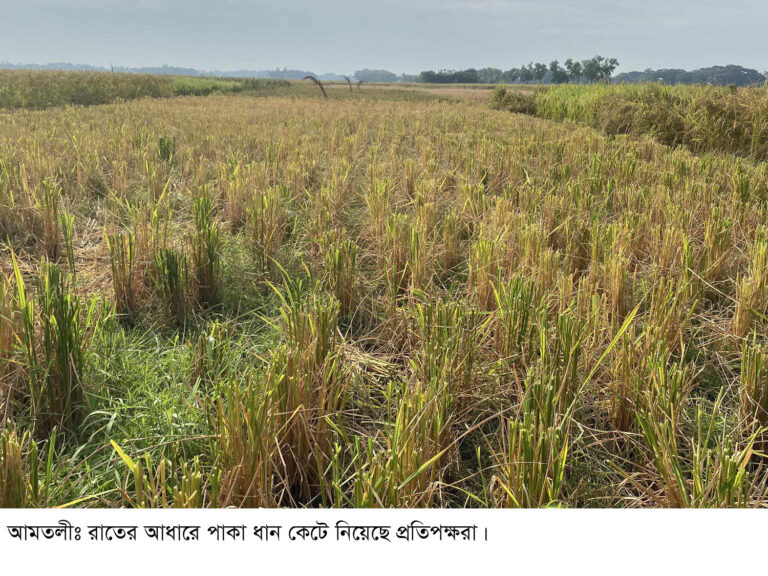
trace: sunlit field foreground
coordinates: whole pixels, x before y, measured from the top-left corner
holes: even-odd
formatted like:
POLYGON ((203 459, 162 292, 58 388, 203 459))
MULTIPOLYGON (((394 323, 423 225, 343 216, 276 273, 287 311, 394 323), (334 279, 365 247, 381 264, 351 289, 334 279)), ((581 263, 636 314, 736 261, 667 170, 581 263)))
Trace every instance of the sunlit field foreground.
POLYGON ((89 107, 0 113, 0 429, 0 506, 259 507, 657 507, 762 506, 768 503, 764 427, 768 422, 768 248, 766 164, 722 154, 693 156, 686 148, 670 149, 645 136, 609 136, 588 127, 493 110, 482 104, 380 92, 337 88, 327 100, 313 87, 296 97, 231 95, 143 100, 89 107))

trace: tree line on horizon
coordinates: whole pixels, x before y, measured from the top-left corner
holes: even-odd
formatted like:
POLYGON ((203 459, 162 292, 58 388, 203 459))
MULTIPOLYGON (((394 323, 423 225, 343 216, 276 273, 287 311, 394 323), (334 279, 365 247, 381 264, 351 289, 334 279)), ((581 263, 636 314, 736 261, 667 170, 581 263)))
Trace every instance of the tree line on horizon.
MULTIPOLYGON (((768 78, 768 73, 738 65, 712 66, 689 71, 678 69, 649 69, 625 72, 612 76, 619 62, 615 59, 596 56, 590 59, 578 61, 569 58, 561 65, 557 59, 548 64, 534 63, 506 70, 490 67, 479 69, 424 71, 419 74, 398 74, 385 69, 373 69, 365 68, 350 75, 353 81, 368 83, 386 82, 399 83, 421 82, 447 84, 455 83, 510 84, 515 83, 548 84, 578 83, 587 84, 602 82, 625 83, 701 84, 746 86, 763 84, 768 78)), ((165 65, 158 67, 132 67, 116 66, 108 68, 64 62, 41 64, 13 64, 9 62, 0 62, 0 69, 10 69, 109 72, 179 76, 203 76, 227 78, 262 78, 280 80, 299 80, 311 75, 322 81, 345 81, 346 77, 335 73, 318 74, 311 71, 285 68, 276 68, 272 70, 241 70, 209 71, 165 65)))
POLYGON ((504 71, 497 68, 491 68, 456 70, 422 71, 417 78, 419 82, 444 84, 457 83, 479 83, 486 84, 509 83, 543 83, 552 84, 575 83, 585 83, 589 84, 609 81, 619 64, 618 60, 598 55, 592 58, 579 61, 569 58, 561 65, 558 60, 554 60, 548 64, 537 62, 504 71))

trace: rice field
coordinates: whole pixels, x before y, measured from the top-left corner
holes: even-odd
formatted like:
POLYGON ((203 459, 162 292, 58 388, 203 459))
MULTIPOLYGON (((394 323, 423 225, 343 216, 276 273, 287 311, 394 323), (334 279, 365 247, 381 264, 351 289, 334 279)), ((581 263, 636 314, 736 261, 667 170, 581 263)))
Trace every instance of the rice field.
MULTIPOLYGON (((0 121, 0 507, 761 507, 768 504, 765 454, 768 420, 768 170, 760 138, 751 149, 721 149, 665 139, 650 130, 609 130, 584 112, 520 114, 498 109, 498 96, 464 98, 435 89, 327 86, 328 98, 309 82, 277 86, 255 99, 248 91, 215 90, 100 101, 98 105, 5 106, 0 121)), ((725 127, 716 111, 700 120, 700 129, 725 127)), ((567 97, 583 99, 598 87, 574 86, 567 97)), ((538 103, 561 97, 555 89, 536 93, 538 103)))

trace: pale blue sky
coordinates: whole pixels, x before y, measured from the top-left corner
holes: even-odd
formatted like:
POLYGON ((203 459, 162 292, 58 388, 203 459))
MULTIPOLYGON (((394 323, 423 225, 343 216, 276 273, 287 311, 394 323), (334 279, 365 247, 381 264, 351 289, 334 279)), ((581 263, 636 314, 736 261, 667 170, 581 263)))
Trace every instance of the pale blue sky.
POLYGON ((412 73, 427 69, 495 66, 505 69, 532 61, 573 58, 582 59, 598 54, 619 58, 621 70, 666 67, 693 68, 717 64, 740 64, 762 70, 768 69, 768 0, 385 0, 374 2, 347 0, 210 0, 0 0, 0 62, 41 63, 60 61, 100 65, 151 66, 165 64, 211 70, 252 69, 287 67, 323 72, 350 73, 365 66, 412 73))

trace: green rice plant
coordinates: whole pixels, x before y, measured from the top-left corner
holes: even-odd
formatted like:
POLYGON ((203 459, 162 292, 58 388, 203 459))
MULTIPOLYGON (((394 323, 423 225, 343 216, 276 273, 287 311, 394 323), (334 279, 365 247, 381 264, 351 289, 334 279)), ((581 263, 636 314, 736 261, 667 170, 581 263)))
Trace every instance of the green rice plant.
POLYGON ((388 217, 386 228, 386 240, 384 250, 380 262, 384 269, 386 288, 387 302, 390 308, 394 308, 399 298, 405 291, 410 282, 410 269, 408 265, 408 259, 412 237, 410 224, 405 216, 395 212, 388 217))
POLYGON ((0 434, 0 508, 50 507, 55 498, 54 493, 59 486, 55 475, 57 434, 54 428, 46 442, 47 448, 44 452, 44 466, 41 470, 38 446, 28 431, 20 435, 14 425, 9 424, 0 434))
POLYGON ((525 364, 527 360, 535 350, 536 344, 536 337, 535 320, 541 312, 538 303, 534 302, 534 287, 521 276, 516 276, 510 281, 500 283, 499 288, 495 290, 496 310, 493 322, 493 344, 498 357, 507 361, 521 361, 525 364))
POLYGON ((751 329, 754 316, 765 296, 764 287, 760 285, 757 279, 752 276, 744 276, 737 281, 737 291, 736 302, 732 324, 732 329, 735 336, 740 338, 745 336, 751 329))
POLYGON ((722 210, 716 207, 711 217, 706 223, 704 246, 702 251, 700 267, 706 280, 711 283, 720 280, 727 265, 726 257, 730 244, 732 221, 722 214, 722 210))
POLYGON ((255 248, 259 264, 263 272, 268 271, 272 260, 285 237, 286 229, 286 215, 283 200, 283 190, 279 187, 273 187, 261 192, 256 192, 248 209, 248 219, 251 238, 255 248))
POLYGON ((639 373, 636 364, 640 355, 637 333, 635 329, 630 329, 622 335, 621 341, 616 350, 615 359, 611 365, 612 382, 610 388, 609 413, 612 425, 618 430, 626 432, 631 431, 637 421, 636 412, 639 392, 642 388, 642 384, 645 374, 639 373))
POLYGON ((768 355, 762 346, 757 343, 756 338, 753 337, 752 341, 745 341, 742 348, 741 373, 739 382, 740 418, 747 428, 751 428, 755 423, 762 427, 768 426, 768 355))
POLYGON ((136 244, 135 236, 131 231, 124 233, 107 234, 106 239, 109 252, 116 314, 122 318, 130 318, 137 312, 137 303, 136 244))
POLYGON ((64 243, 67 262, 70 273, 74 276, 76 275, 75 260, 73 243, 74 237, 74 216, 61 211, 59 215, 59 222, 64 238, 64 243))
POLYGON ((24 508, 27 503, 27 473, 24 467, 24 459, 22 453, 22 447, 27 439, 25 437, 19 438, 17 432, 12 428, 6 428, 0 435, 0 508, 24 508))
POLYGON ((604 272, 604 278, 605 292, 608 296, 608 305, 615 315, 621 317, 625 314, 627 309, 626 300, 628 269, 628 260, 625 255, 620 252, 612 252, 605 257, 604 272))
POLYGON ((89 334, 94 322, 94 307, 87 309, 83 317, 78 296, 71 292, 60 269, 55 265, 43 260, 37 277, 37 297, 38 311, 35 313, 35 301, 27 298, 24 281, 14 255, 13 260, 17 291, 17 300, 22 320, 18 339, 25 356, 31 414, 35 433, 42 433, 56 426, 75 431, 82 418, 84 397, 82 380, 85 366, 85 352, 89 334))
POLYGON ((454 269, 460 261, 461 255, 461 230, 459 214, 454 209, 445 215, 442 224, 440 248, 440 263, 444 271, 450 271, 454 269))
POLYGON ((5 403, 12 392, 12 375, 15 371, 15 364, 11 362, 14 355, 14 346, 16 338, 16 306, 11 283, 0 273, 0 396, 3 400, 0 404, 0 409, 4 408, 5 403))
POLYGON ((40 383, 42 368, 38 362, 37 351, 37 343, 35 301, 28 298, 24 281, 16 256, 12 252, 12 258, 16 288, 16 302, 21 319, 20 326, 17 332, 17 338, 24 353, 29 384, 30 396, 32 403, 32 411, 34 415, 40 398, 40 383))
POLYGON ((658 476, 658 483, 663 499, 664 505, 677 508, 722 507, 745 507, 751 505, 756 488, 750 476, 750 466, 756 434, 752 435, 740 449, 735 448, 734 444, 724 433, 716 437, 716 417, 723 398, 722 392, 716 401, 712 414, 704 417, 701 407, 697 408, 696 419, 697 431, 695 439, 690 439, 690 461, 678 447, 679 435, 674 417, 665 414, 661 417, 647 412, 639 412, 638 419, 645 443, 650 452, 654 468, 658 476))
POLYGON ((276 506, 275 484, 278 480, 276 465, 278 455, 276 406, 271 392, 275 387, 274 379, 281 376, 268 368, 265 377, 265 385, 256 387, 231 381, 224 387, 224 395, 219 399, 215 425, 218 441, 218 450, 221 466, 218 503, 222 506, 270 507, 276 506))
POLYGON ((759 236, 752 245, 750 249, 750 275, 755 278, 764 293, 768 284, 768 239, 759 236))
POLYGON ((269 361, 269 371, 274 374, 272 393, 278 409, 279 446, 283 468, 283 477, 288 487, 307 501, 317 494, 320 486, 324 485, 323 477, 332 456, 335 433, 333 422, 342 416, 350 377, 346 368, 338 328, 339 301, 314 294, 303 298, 295 285, 282 298, 284 302, 279 313, 283 344, 274 350, 269 361))
POLYGON ((649 351, 644 372, 645 378, 641 385, 640 395, 638 399, 640 412, 655 414, 661 420, 670 420, 674 429, 685 406, 694 383, 694 379, 689 366, 682 359, 675 363, 671 362, 662 341, 649 351))
POLYGON ((167 458, 162 458, 156 467, 148 453, 143 458, 131 459, 115 441, 111 441, 111 445, 128 468, 128 473, 122 480, 119 488, 123 506, 134 508, 201 508, 210 503, 197 457, 190 466, 185 463, 177 470, 167 458))
POLYGON ((558 314, 555 320, 555 330, 553 335, 544 336, 544 329, 540 326, 540 362, 543 370, 548 374, 553 376, 558 384, 557 397, 558 404, 557 409, 564 413, 572 407, 581 386, 581 382, 579 377, 584 347, 584 339, 585 329, 579 319, 568 310, 566 313, 558 314))
POLYGON ((768 242, 758 238, 751 247, 750 254, 751 258, 749 274, 742 277, 737 280, 736 302, 733 320, 733 334, 740 338, 745 336, 751 329, 755 317, 762 317, 766 309, 766 304, 768 297, 768 242))
POLYGON ((230 156, 227 161, 218 163, 217 168, 219 189, 223 191, 227 201, 227 219, 230 224, 230 230, 235 231, 243 227, 247 221, 247 197, 251 171, 243 166, 234 156, 230 156))
POLYGON ((383 238, 387 229, 388 219, 390 212, 390 196, 387 181, 377 178, 373 182, 370 190, 366 193, 364 198, 368 210, 368 214, 371 221, 371 227, 374 238, 383 238))
POLYGON ((196 303, 201 306, 211 306, 217 303, 221 281, 220 274, 220 257, 221 247, 218 227, 213 219, 213 202, 209 196, 203 195, 195 200, 195 229, 190 235, 190 242, 192 253, 192 264, 191 277, 192 289, 196 303))
POLYGON ((427 291, 431 279, 427 272, 428 267, 429 251, 428 240, 421 233, 418 226, 411 226, 408 245, 408 250, 407 267, 409 282, 409 288, 412 294, 416 291, 427 291))
POLYGON ((672 278, 662 278, 652 287, 651 300, 647 316, 647 325, 654 338, 659 338, 664 340, 672 352, 678 350, 685 339, 685 332, 698 303, 693 294, 693 286, 682 279, 677 282, 672 278))
POLYGON ((176 144, 175 139, 171 136, 160 136, 157 143, 158 151, 158 156, 161 162, 170 163, 172 162, 175 154, 176 144))
POLYGON ((460 184, 459 188, 463 202, 463 212, 468 222, 478 222, 482 221, 483 214, 489 209, 489 195, 487 195, 483 184, 473 184, 466 182, 460 184))
POLYGON ((56 265, 44 261, 41 265, 37 283, 40 327, 40 359, 32 369, 36 374, 30 380, 34 420, 46 429, 58 426, 68 430, 76 430, 84 415, 83 410, 84 397, 83 380, 85 365, 85 353, 93 309, 87 310, 85 319, 81 318, 82 312, 78 296, 70 292, 61 271, 56 265))
POLYGON ((189 275, 186 255, 171 249, 163 249, 155 253, 155 272, 154 276, 156 288, 168 316, 180 324, 184 322, 189 313, 188 296, 189 275))
POLYGON ((43 253, 51 260, 57 259, 59 254, 59 206, 61 195, 61 186, 48 180, 44 180, 42 184, 41 196, 36 199, 38 210, 41 216, 42 226, 42 236, 41 241, 43 249, 43 253))
POLYGON ((502 256, 500 248, 504 237, 500 234, 494 237, 489 231, 482 230, 470 248, 469 259, 469 275, 468 288, 475 298, 480 308, 484 310, 492 310, 495 302, 496 287, 501 274, 502 256))
POLYGON ((340 305, 340 312, 344 315, 349 315, 354 311, 357 301, 357 258, 360 247, 351 239, 342 234, 329 233, 324 239, 325 246, 324 251, 325 266, 329 279, 329 285, 340 305))
MULTIPOLYGON (((499 506, 528 508, 559 505, 568 453, 570 429, 576 400, 596 370, 598 366, 582 381, 580 363, 584 330, 570 310, 556 317, 554 334, 547 331, 546 311, 542 311, 539 323, 539 361, 528 368, 523 386, 522 399, 517 415, 507 419, 502 429, 500 450, 494 456, 496 467, 494 498, 499 506)), ((621 337, 627 326, 626 322, 616 337, 621 337)), ((609 351, 610 347, 596 364, 598 365, 609 351)))
POLYGON ((227 375, 228 362, 231 358, 231 351, 232 327, 214 320, 209 331, 201 333, 191 345, 192 351, 192 366, 190 384, 193 389, 200 387, 209 388, 226 379, 227 375))
POLYGON ((448 388, 434 382, 427 385, 416 383, 410 386, 404 383, 400 386, 401 396, 396 417, 385 434, 385 449, 376 449, 370 438, 366 447, 361 450, 359 438, 355 440, 356 454, 356 467, 352 489, 351 501, 355 507, 410 508, 432 506, 438 496, 443 467, 438 462, 449 447, 440 448, 450 422, 445 420, 448 388))
POLYGON ((556 408, 563 403, 559 399, 560 384, 554 374, 547 374, 539 368, 532 368, 526 377, 524 397, 518 417, 507 418, 501 443, 501 450, 495 454, 496 464, 495 483, 497 487, 494 494, 495 504, 504 507, 525 508, 555 506, 559 505, 565 480, 565 469, 568 455, 571 420, 570 413, 560 414, 556 408))
POLYGON ((402 180, 404 193, 408 199, 413 199, 416 185, 416 163, 414 159, 408 157, 403 164, 403 176, 402 180))
POLYGON ((460 302, 447 302, 440 299, 416 304, 415 313, 421 347, 413 363, 415 377, 426 387, 444 386, 446 390, 440 394, 447 400, 444 404, 445 412, 440 417, 441 421, 448 422, 452 417, 453 408, 457 408, 462 395, 468 395, 472 390, 476 377, 475 373, 479 342, 483 339, 487 322, 481 323, 475 310, 460 302))

